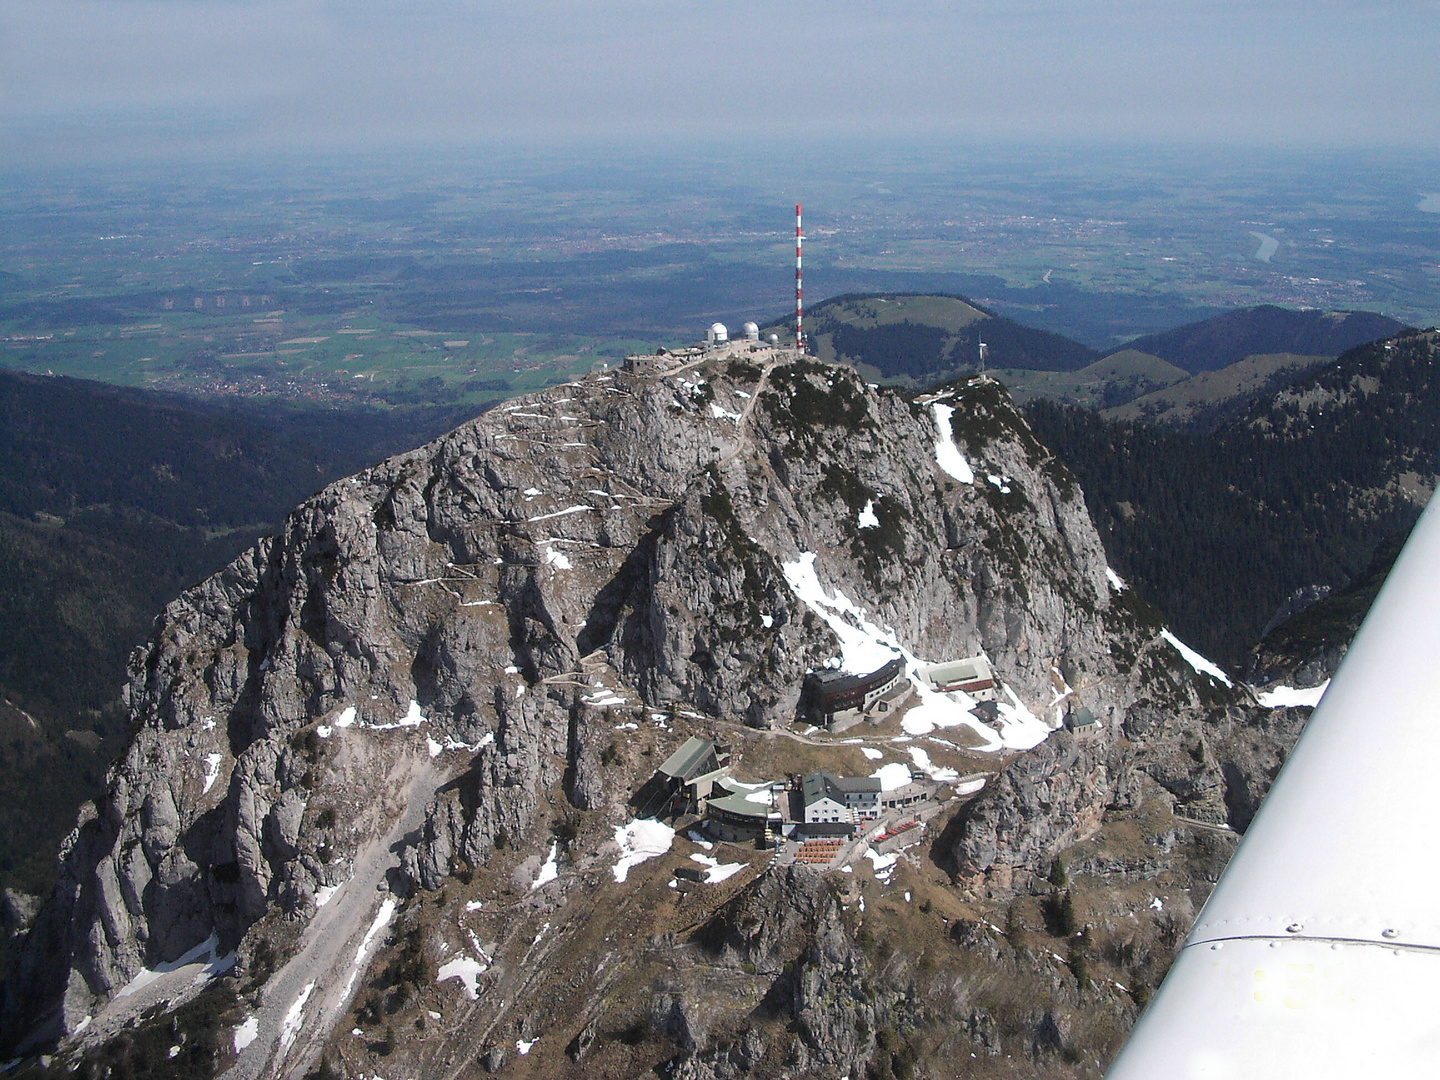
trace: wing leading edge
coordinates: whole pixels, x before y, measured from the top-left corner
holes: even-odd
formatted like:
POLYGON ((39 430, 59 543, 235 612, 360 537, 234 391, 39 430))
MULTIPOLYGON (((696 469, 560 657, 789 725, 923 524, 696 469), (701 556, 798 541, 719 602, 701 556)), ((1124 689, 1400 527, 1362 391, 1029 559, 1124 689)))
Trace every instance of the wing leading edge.
POLYGON ((1440 1076, 1440 500, 1431 500, 1328 689, 1132 1037, 1107 1074, 1108 1080, 1312 1080, 1369 1075, 1398 1079, 1440 1076))

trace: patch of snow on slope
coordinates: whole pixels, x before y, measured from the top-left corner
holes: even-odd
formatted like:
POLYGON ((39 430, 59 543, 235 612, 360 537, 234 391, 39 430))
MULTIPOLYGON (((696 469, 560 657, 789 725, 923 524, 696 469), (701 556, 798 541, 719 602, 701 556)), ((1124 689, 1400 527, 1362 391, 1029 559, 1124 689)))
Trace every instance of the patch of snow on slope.
POLYGON ((518 1053, 522 1056, 527 1056, 539 1038, 530 1040, 517 1040, 515 1045, 518 1053))
POLYGON ((861 747, 861 753, 868 759, 874 761, 883 760, 883 752, 873 748, 865 747, 861 747))
POLYGON ((865 855, 871 860, 876 878, 887 885, 893 875, 895 865, 899 860, 900 856, 898 852, 894 852, 887 854, 881 854, 873 848, 867 848, 865 855))
POLYGON ((558 842, 552 842, 548 857, 531 885, 531 891, 539 888, 558 877, 558 842))
POLYGON ((574 568, 571 560, 563 553, 556 550, 552 547, 546 547, 544 550, 544 562, 554 567, 559 570, 568 570, 574 568))
POLYGON ((1162 637, 1177 650, 1189 666, 1198 673, 1208 674, 1215 678, 1227 687, 1234 687, 1231 679, 1215 664, 1182 642, 1166 628, 1162 630, 1162 637))
POLYGON ((362 968, 368 953, 375 939, 393 917, 396 909, 396 902, 394 898, 387 898, 381 905, 372 923, 357 949, 352 964, 352 969, 341 997, 347 999, 362 968))
POLYGON ((123 997, 131 995, 147 986, 162 976, 201 962, 203 957, 204 964, 195 981, 197 985, 213 975, 228 971, 235 964, 235 953, 231 953, 217 958, 216 953, 219 943, 218 936, 213 932, 208 938, 173 961, 159 964, 155 969, 142 969, 116 996, 123 997))
POLYGON ((881 780, 882 791, 893 791, 911 782, 911 771, 909 766, 900 762, 893 762, 885 765, 870 775, 881 780))
POLYGON ((1297 688, 1281 685, 1257 696, 1259 704, 1268 708, 1309 706, 1307 707, 1317 707, 1330 683, 1328 679, 1320 685, 1309 688, 1297 688))
POLYGON ((206 771, 202 794, 208 794, 218 778, 219 768, 222 758, 221 753, 211 753, 206 756, 206 771))
POLYGON ((1110 585, 1115 592, 1123 592, 1127 587, 1124 581, 1114 570, 1107 566, 1105 569, 1105 573, 1110 585))
POLYGON ((339 716, 335 721, 334 726, 340 728, 346 728, 350 726, 356 721, 357 711, 354 706, 349 706, 341 712, 339 716))
POLYGON ((857 523, 859 529, 877 528, 879 524, 878 516, 874 513, 874 504, 873 500, 867 500, 865 507, 859 512, 857 523))
POLYGON ((478 999, 478 987, 480 975, 488 969, 488 965, 460 954, 440 967, 437 972, 437 983, 453 978, 459 980, 468 1000, 474 1001, 478 999))
POLYGON ((696 853, 690 855, 690 859, 706 867, 705 878, 706 883, 713 884, 722 882, 744 869, 749 864, 741 863, 720 864, 718 860, 710 856, 696 853))
POLYGON ((579 504, 568 507, 562 510, 526 519, 530 522, 537 522, 551 519, 579 512, 592 511, 594 508, 588 505, 579 504))
POLYGON ((928 753, 923 749, 914 746, 906 748, 916 768, 930 776, 933 780, 943 783, 948 783, 958 780, 959 774, 957 770, 950 768, 936 766, 931 763, 928 753))
POLYGON ((669 850, 675 834, 672 828, 652 819, 637 819, 615 829, 615 842, 620 846, 620 857, 612 869, 616 883, 625 883, 630 868, 649 859, 663 855, 669 850))
POLYGON ((287 1011, 282 1020, 282 1028, 280 1038, 281 1045, 288 1048, 297 1036, 303 1023, 303 1009, 317 983, 313 981, 306 985, 297 998, 287 1011))
POLYGON ((251 1016, 233 1030, 233 1047, 236 1054, 240 1053, 252 1043, 258 1035, 259 1022, 257 1017, 251 1016))
POLYGON ((322 886, 316 890, 315 897, 315 904, 317 909, 325 906, 343 886, 345 882, 338 885, 332 885, 322 886))
POLYGON ((719 419, 726 418, 738 422, 741 418, 741 413, 727 411, 717 404, 712 402, 709 407, 712 418, 719 419))
POLYGON ((968 484, 974 484, 974 472, 954 442, 951 421, 955 409, 951 406, 936 401, 932 407, 939 438, 935 447, 936 461, 941 469, 956 480, 968 484))

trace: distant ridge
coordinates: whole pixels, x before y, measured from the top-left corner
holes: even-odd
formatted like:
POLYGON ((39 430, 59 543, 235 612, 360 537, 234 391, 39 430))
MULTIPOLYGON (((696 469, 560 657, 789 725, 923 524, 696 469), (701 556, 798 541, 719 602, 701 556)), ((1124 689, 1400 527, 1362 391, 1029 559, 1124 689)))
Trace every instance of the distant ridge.
POLYGON ((814 352, 821 360, 854 364, 870 377, 925 386, 963 372, 974 371, 979 363, 978 345, 982 340, 988 345, 988 368, 1051 371, 1076 371, 1099 359, 1099 352, 1062 335, 1029 327, 997 314, 974 301, 958 295, 913 293, 841 294, 818 303, 806 313, 808 335, 814 352))
POLYGON ((1284 353, 1314 356, 1337 356, 1351 348, 1397 334, 1406 326, 1386 316, 1366 311, 1306 311, 1264 305, 1237 310, 1155 334, 1145 335, 1109 352, 1133 349, 1153 354, 1194 374, 1224 368, 1251 355, 1284 353))

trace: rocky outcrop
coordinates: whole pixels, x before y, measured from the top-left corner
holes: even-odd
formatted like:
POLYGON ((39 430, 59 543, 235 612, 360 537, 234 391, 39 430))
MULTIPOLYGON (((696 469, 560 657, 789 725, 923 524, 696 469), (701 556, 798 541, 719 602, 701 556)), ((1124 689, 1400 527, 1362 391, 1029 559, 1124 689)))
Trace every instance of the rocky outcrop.
MULTIPOLYGON (((1013 761, 953 823, 941 843, 956 882, 975 896, 1002 897, 1044 888, 1058 857, 1096 834, 1110 809, 1134 809, 1156 797, 1180 819, 1243 834, 1309 717, 1309 708, 1265 708, 1252 703, 1207 709, 1195 706, 1161 708, 1150 702, 1137 702, 1128 709, 1115 741, 1077 741, 1069 732, 1057 732, 1037 749, 1013 761)), ((1154 863, 1135 869, 1151 873, 1161 867, 1154 863)))

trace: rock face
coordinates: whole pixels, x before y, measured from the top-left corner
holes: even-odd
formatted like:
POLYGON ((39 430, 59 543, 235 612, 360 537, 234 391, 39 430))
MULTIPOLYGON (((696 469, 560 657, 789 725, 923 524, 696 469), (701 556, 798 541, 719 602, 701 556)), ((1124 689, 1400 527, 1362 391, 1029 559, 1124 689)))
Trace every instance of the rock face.
MULTIPOLYGON (((997 383, 979 379, 919 400, 869 387, 850 370, 768 351, 667 374, 602 374, 508 403, 426 446, 327 487, 292 513, 281 532, 169 605, 150 644, 133 655, 125 696, 136 733, 99 799, 64 844, 57 893, 12 950, 0 1047, 34 1044, 75 1031, 143 970, 175 959, 211 937, 249 963, 247 934, 263 918, 304 926, 332 890, 374 863, 378 843, 419 800, 422 825, 398 845, 401 878, 434 889, 450 874, 481 867, 530 828, 548 791, 560 790, 581 810, 613 806, 625 796, 599 763, 616 726, 601 722, 615 704, 692 708, 721 721, 764 727, 791 721, 802 675, 841 653, 834 629, 796 594, 793 571, 809 556, 826 595, 846 597, 915 656, 934 661, 985 652, 1009 688, 1047 725, 1066 681, 1102 721, 1102 740, 1082 749, 1062 735, 1017 762, 973 816, 956 859, 962 877, 1011 888, 1018 873, 1041 874, 1053 849, 1086 837, 1126 783, 1115 745, 1137 699, 1168 695, 1160 709, 1193 708, 1223 692, 1187 670, 1139 609, 1112 594, 1100 544, 1073 479, 1032 437, 997 383), (967 484, 938 465, 936 448, 949 435, 977 473, 967 484)), ((815 896, 812 970, 851 962, 827 934, 827 900, 815 896)), ((787 991, 796 1021, 822 1029, 832 1021, 806 1003, 820 990, 800 977, 787 991)), ((863 1041, 814 1065, 854 1071, 871 1046, 863 1041)), ((695 1032, 704 1025, 659 1005, 656 1023, 695 1032)), ((726 940, 758 966, 774 949, 726 940)))

